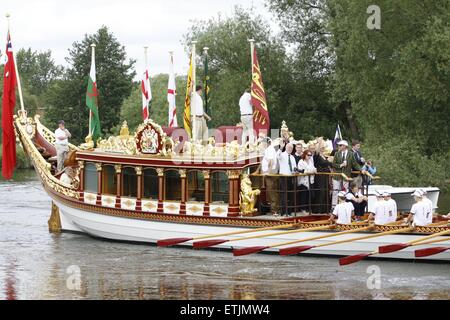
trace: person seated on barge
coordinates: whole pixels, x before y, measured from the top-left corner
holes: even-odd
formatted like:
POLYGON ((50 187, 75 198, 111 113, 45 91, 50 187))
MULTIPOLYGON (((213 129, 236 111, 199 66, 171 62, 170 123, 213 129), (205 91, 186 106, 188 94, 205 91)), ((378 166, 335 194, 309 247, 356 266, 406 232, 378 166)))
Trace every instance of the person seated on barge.
POLYGON ((427 226, 433 223, 433 215, 429 205, 427 202, 423 201, 423 194, 420 190, 416 190, 412 195, 416 202, 412 207, 411 212, 406 221, 407 223, 411 223, 415 226, 427 226))
POLYGON ((335 207, 331 216, 330 220, 335 221, 335 223, 340 224, 351 224, 352 222, 352 218, 354 218, 354 207, 352 203, 346 201, 346 196, 345 192, 342 191, 338 193, 338 203, 335 207))

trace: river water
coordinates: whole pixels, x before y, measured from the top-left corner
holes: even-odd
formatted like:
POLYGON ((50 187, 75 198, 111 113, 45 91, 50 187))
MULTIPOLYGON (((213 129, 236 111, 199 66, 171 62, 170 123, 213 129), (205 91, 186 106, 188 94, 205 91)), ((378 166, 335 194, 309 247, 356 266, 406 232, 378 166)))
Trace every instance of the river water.
POLYGON ((49 198, 42 189, 33 171, 22 171, 17 173, 14 182, 0 181, 0 299, 221 299, 445 299, 450 300, 450 265, 384 261, 365 261, 346 267, 340 267, 336 258, 282 257, 271 255, 256 255, 234 258, 230 252, 196 251, 188 249, 158 248, 147 245, 140 245, 103 241, 82 235, 68 234, 55 235, 48 232, 47 223, 51 205, 49 198))

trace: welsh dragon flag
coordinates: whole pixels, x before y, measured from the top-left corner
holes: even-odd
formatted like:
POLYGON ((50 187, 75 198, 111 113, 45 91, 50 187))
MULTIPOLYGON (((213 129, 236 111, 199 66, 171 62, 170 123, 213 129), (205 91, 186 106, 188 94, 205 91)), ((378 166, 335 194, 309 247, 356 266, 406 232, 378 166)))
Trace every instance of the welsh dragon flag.
POLYGON ((90 130, 89 134, 92 135, 93 141, 96 142, 101 135, 101 131, 99 115, 98 108, 98 94, 96 78, 95 53, 93 49, 92 56, 91 68, 90 72, 86 97, 86 104, 90 111, 89 126, 89 130, 90 130))

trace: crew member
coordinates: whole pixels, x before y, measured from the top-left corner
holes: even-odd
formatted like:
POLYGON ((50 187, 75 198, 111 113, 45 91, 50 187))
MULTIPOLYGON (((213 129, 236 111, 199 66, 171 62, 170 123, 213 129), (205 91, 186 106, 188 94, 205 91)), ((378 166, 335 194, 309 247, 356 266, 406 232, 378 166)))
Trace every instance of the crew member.
POLYGON ((71 136, 70 132, 65 128, 65 123, 62 119, 58 123, 59 127, 55 132, 55 136, 56 140, 55 145, 57 153, 57 172, 61 172, 64 168, 64 162, 66 158, 69 151, 69 144, 68 139, 72 137, 71 136))
POLYGON ((370 221, 374 220, 375 225, 385 225, 391 222, 389 218, 389 214, 387 212, 388 208, 388 204, 381 193, 377 191, 375 191, 376 198, 377 200, 374 207, 374 212, 369 215, 369 219, 370 221))
POLYGON ((247 88, 241 97, 239 102, 241 118, 241 122, 243 126, 242 139, 242 145, 246 145, 247 139, 251 145, 254 141, 253 120, 253 109, 251 101, 252 99, 249 88, 247 88))
POLYGON ((335 221, 338 224, 351 224, 352 220, 354 216, 354 208, 352 203, 350 202, 346 202, 346 193, 342 191, 340 192, 339 192, 337 196, 338 200, 338 204, 335 207, 332 214, 331 215, 331 220, 335 221))
POLYGON ((423 194, 420 190, 416 190, 412 195, 416 202, 412 207, 411 212, 406 221, 408 224, 412 221, 414 226, 426 226, 432 223, 433 217, 429 207, 428 203, 423 201, 423 194))
POLYGON ((392 198, 390 193, 388 192, 384 192, 383 195, 383 197, 386 203, 386 206, 388 217, 389 222, 387 223, 393 223, 397 221, 397 217, 398 213, 397 204, 395 200, 393 199, 392 198))
POLYGON ((202 92, 203 88, 200 84, 196 87, 196 91, 193 95, 193 111, 192 115, 193 119, 193 141, 197 141, 201 140, 202 144, 207 144, 208 138, 209 138, 208 133, 208 129, 206 119, 211 122, 211 118, 204 112, 204 106, 202 96, 202 92))

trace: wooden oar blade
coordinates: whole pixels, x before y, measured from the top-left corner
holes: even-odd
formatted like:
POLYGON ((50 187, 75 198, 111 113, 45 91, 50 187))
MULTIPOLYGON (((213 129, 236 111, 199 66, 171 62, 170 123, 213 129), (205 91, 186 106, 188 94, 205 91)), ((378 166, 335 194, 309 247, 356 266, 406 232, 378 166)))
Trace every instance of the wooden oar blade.
POLYGON ((279 251, 279 255, 284 256, 295 255, 300 253, 311 249, 315 247, 313 246, 296 246, 298 247, 293 247, 281 249, 279 251))
POLYGON ((238 249, 234 249, 233 251, 233 255, 236 256, 241 256, 248 255, 260 252, 264 250, 270 248, 266 246, 256 246, 254 247, 249 247, 238 249))
POLYGON ((211 247, 222 244, 231 240, 217 239, 212 239, 214 240, 210 240, 198 241, 193 243, 193 247, 196 249, 201 249, 211 247))
POLYGON ((415 252, 415 257, 418 258, 426 257, 439 254, 448 250, 450 250, 450 247, 436 247, 434 248, 429 248, 417 250, 415 252))
POLYGON ((360 261, 366 258, 372 254, 373 253, 362 253, 364 254, 359 254, 345 257, 340 259, 339 262, 340 265, 343 266, 355 263, 360 261))
POLYGON ((193 238, 172 238, 170 239, 158 240, 157 242, 157 246, 163 247, 167 247, 172 246, 183 243, 189 241, 193 240, 193 238))
POLYGON ((384 246, 380 246, 378 250, 380 254, 386 254, 396 252, 404 249, 410 246, 410 244, 405 244, 407 243, 400 244, 393 244, 384 246))

